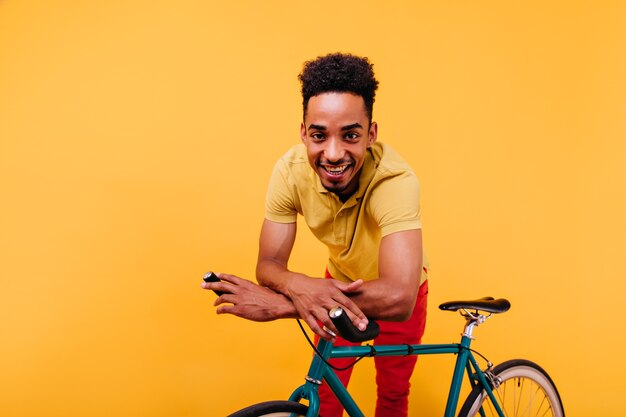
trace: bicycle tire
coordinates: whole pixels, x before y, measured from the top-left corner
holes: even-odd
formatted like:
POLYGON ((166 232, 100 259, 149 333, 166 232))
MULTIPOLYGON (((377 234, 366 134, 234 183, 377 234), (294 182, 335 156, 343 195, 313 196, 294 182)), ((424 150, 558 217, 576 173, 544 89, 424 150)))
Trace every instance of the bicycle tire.
POLYGON ((308 407, 305 405, 297 402, 287 401, 269 401, 252 405, 227 416, 230 417, 283 417, 300 416, 304 417, 308 411, 308 407))
MULTIPOLYGON (((493 369, 493 374, 500 378, 502 382, 493 392, 506 416, 531 416, 564 417, 564 411, 560 396, 554 383, 546 371, 531 361, 518 359, 504 362, 493 369)), ((498 414, 482 386, 476 386, 471 391, 459 413, 459 417, 472 417, 480 415, 481 407, 486 416, 497 416, 498 414)))

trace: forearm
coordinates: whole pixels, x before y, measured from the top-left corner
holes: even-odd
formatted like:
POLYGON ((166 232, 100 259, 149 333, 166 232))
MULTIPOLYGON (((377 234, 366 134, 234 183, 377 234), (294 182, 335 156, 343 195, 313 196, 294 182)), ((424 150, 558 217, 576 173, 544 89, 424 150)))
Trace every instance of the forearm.
POLYGON ((284 295, 289 296, 289 285, 295 280, 303 278, 309 278, 305 274, 297 273, 289 270, 285 264, 272 259, 259 259, 257 263, 256 274, 257 280, 260 285, 264 286, 284 295))
MULTIPOLYGON (((398 278, 390 279, 376 279, 363 283, 359 290, 346 295, 364 312, 367 317, 389 321, 406 321, 411 315, 414 307, 419 284, 419 276, 414 275, 403 278, 401 282, 398 278)), ((289 286, 295 280, 309 277, 303 274, 290 271, 284 264, 270 260, 258 260, 256 273, 259 284, 291 298, 289 286)), ((297 312, 294 307, 295 316, 297 312)))
POLYGON ((256 274, 257 280, 260 285, 269 289, 281 296, 281 301, 274 311, 278 318, 300 318, 300 315, 289 297, 288 285, 290 281, 299 277, 307 277, 303 274, 299 274, 288 270, 285 264, 269 259, 259 259, 257 263, 256 274))
POLYGON ((405 285, 400 285, 396 282, 392 282, 382 279, 378 279, 364 282, 361 288, 358 292, 348 295, 369 318, 388 321, 405 321, 409 319, 413 311, 419 287, 419 278, 408 280, 405 285))
POLYGON ((293 272, 288 269, 287 265, 293 245, 295 241, 296 227, 296 223, 278 223, 272 222, 266 219, 263 224, 259 245, 259 252, 257 260, 256 276, 259 284, 287 296, 291 298, 289 292, 289 288, 293 281, 298 279, 307 278, 306 275, 293 272))
POLYGON ((273 305, 266 307, 269 313, 274 319, 297 318, 301 318, 297 311, 294 305, 290 299, 282 294, 276 293, 281 297, 277 297, 277 301, 273 305))

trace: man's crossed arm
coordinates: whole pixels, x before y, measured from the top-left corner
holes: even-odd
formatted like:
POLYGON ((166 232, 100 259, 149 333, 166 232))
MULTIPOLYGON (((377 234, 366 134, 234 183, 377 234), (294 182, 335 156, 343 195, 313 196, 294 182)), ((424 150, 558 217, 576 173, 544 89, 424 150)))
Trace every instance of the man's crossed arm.
POLYGON ((287 265, 296 236, 296 223, 276 223, 265 219, 261 233, 257 266, 257 278, 261 286, 233 275, 217 274, 223 282, 215 283, 204 283, 202 288, 229 292, 216 299, 217 314, 227 313, 257 321, 268 321, 280 318, 302 318, 316 334, 325 339, 332 340, 333 336, 324 330, 323 326, 337 332, 328 316, 328 310, 340 305, 358 328, 364 329, 367 324, 367 317, 391 321, 403 321, 409 318, 413 309, 419 285, 422 266, 422 235, 419 229, 393 233, 382 238, 379 250, 379 279, 364 282, 360 280, 348 283, 332 279, 313 278, 289 270, 287 265))

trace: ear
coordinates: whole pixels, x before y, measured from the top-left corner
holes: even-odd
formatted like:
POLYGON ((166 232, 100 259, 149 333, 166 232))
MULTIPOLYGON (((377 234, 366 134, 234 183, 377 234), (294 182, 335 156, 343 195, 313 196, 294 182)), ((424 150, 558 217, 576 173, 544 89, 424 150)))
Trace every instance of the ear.
POLYGON ((377 123, 375 122, 371 122, 368 134, 368 148, 374 144, 377 139, 377 123))
POLYGON ((300 137, 303 143, 306 143, 306 128, 304 122, 301 123, 300 132, 300 137))

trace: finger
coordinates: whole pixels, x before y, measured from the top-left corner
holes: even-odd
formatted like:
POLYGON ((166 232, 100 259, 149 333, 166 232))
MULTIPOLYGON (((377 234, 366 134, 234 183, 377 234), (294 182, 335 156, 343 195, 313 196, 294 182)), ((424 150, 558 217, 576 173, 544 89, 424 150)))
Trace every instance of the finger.
POLYGON ((342 307, 347 314, 349 318, 352 322, 359 330, 364 331, 368 325, 369 321, 365 315, 356 304, 350 298, 346 297, 335 301, 339 302, 342 307))
POLYGON ((223 282, 227 282, 231 284, 236 287, 254 286, 258 286, 257 284, 253 282, 243 278, 233 275, 221 273, 217 274, 216 274, 223 282))
POLYGON ((216 299, 213 305, 216 306, 227 303, 230 304, 236 304, 237 299, 235 295, 231 294, 224 294, 222 295, 216 299))
POLYGON ((358 328, 361 331, 365 331, 369 322, 366 317, 365 320, 364 320, 359 317, 355 315, 350 311, 348 310, 344 310, 348 316, 348 317, 354 326, 358 328))
POLYGON ((339 294, 332 298, 334 301, 338 303, 343 307, 351 312, 363 320, 367 320, 365 315, 357 304, 349 297, 344 294, 339 294))
POLYGON ((215 291, 220 291, 228 293, 236 293, 236 287, 231 284, 224 282, 219 281, 221 282, 203 282, 200 286, 204 289, 215 291))
POLYGON ((335 326, 328 313, 328 310, 324 309, 320 309, 320 310, 315 312, 316 319, 316 323, 322 323, 322 329, 326 332, 328 330, 336 335, 340 334, 338 330, 335 326))
POLYGON ((341 334, 340 333, 338 329, 337 329, 332 321, 330 321, 328 325, 325 324, 323 328, 324 331, 331 333, 332 336, 336 336, 341 334))
POLYGON ((217 308, 216 311, 217 314, 229 314, 238 315, 237 311, 235 306, 231 304, 226 304, 228 305, 223 305, 217 308))
POLYGON ((220 279, 220 280, 232 283, 236 285, 239 282, 243 280, 243 279, 234 275, 223 273, 218 273, 220 272, 214 274, 220 279))
MULTIPOLYGON (((315 334, 321 338, 330 342, 335 342, 335 337, 323 329, 318 323, 314 316, 310 315, 307 318, 303 317, 303 319, 315 334)), ((337 333, 335 328, 333 332, 337 333)))
POLYGON ((359 280, 353 282, 347 283, 341 281, 337 281, 335 284, 337 288, 341 291, 345 293, 349 293, 356 292, 360 289, 363 284, 363 280, 359 278, 359 280))

